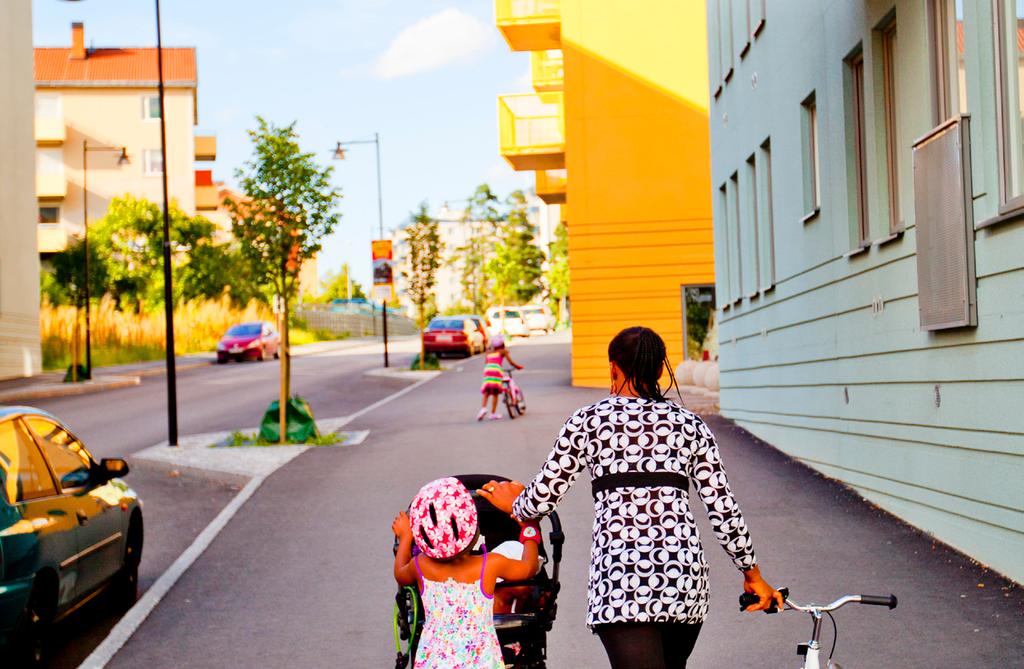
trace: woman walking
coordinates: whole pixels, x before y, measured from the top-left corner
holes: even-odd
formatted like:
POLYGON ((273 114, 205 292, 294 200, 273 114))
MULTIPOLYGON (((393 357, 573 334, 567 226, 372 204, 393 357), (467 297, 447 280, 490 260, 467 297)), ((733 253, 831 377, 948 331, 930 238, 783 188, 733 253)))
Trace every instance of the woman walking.
POLYGON ((760 599, 747 610, 765 610, 774 603, 782 609, 782 596, 761 577, 746 524, 730 489, 713 434, 700 418, 664 396, 658 383, 668 364, 664 342, 652 329, 637 326, 623 330, 608 344, 611 396, 575 412, 565 423, 551 453, 534 480, 526 487, 516 482, 490 482, 479 492, 499 508, 510 512, 521 521, 535 520, 553 511, 584 468, 590 468, 595 516, 590 568, 587 624, 601 638, 613 669, 684 669, 707 613, 709 600, 708 569, 687 495, 691 484, 704 504, 717 540, 743 575, 743 588, 760 599))

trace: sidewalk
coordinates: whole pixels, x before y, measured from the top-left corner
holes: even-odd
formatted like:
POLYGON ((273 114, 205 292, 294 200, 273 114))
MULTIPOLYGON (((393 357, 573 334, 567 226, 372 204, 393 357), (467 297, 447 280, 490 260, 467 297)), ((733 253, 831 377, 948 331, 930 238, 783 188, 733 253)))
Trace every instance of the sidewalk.
MULTIPOLYGON (((142 378, 166 373, 166 363, 163 359, 143 362, 94 368, 94 379, 73 384, 63 382, 64 371, 46 372, 30 377, 0 380, 0 404, 13 404, 46 398, 86 394, 138 385, 142 378)), ((353 338, 349 339, 319 342, 292 347, 292 358, 332 351, 337 351, 380 344, 379 338, 353 338)), ((216 362, 216 355, 212 352, 176 356, 175 367, 177 372, 209 366, 216 362)))
MULTIPOLYGON (((395 589, 391 574, 391 520, 424 481, 452 473, 493 472, 524 480, 535 474, 565 418, 575 408, 605 396, 601 390, 569 388, 568 347, 562 343, 522 348, 515 356, 527 367, 517 375, 530 406, 524 418, 481 424, 471 420, 479 401, 479 370, 473 365, 444 374, 345 427, 371 431, 363 444, 349 448, 310 449, 270 476, 108 665, 112 667, 376 667, 393 665, 391 614, 395 589)), ((790 459, 718 416, 706 417, 717 435, 733 487, 744 510, 765 576, 776 586, 789 585, 795 599, 821 601, 846 593, 897 593, 900 608, 849 607, 836 614, 840 630, 836 658, 849 667, 1013 667, 1024 651, 1024 596, 1020 590, 790 459)), ((714 539, 698 501, 693 504, 711 569, 712 610, 691 662, 692 667, 760 666, 783 667, 796 664, 795 645, 810 633, 809 621, 794 613, 771 616, 738 613, 736 602, 742 580, 714 539)), ((584 626, 592 505, 585 474, 559 507, 566 538, 557 621, 548 638, 549 668, 575 669, 608 666, 600 643, 584 626)), ((832 645, 828 624, 822 641, 832 645)))

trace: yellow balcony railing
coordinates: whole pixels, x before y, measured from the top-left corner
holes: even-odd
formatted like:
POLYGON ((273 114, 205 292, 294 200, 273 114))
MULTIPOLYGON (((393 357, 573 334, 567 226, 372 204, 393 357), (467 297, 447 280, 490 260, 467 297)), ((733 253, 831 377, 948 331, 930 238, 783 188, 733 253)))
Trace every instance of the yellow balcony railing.
POLYGON ((35 117, 34 129, 35 139, 38 145, 50 145, 50 146, 63 144, 66 138, 66 131, 63 118, 57 117, 35 117))
POLYGON ((216 160, 217 148, 216 136, 210 135, 196 135, 194 139, 195 145, 195 152, 194 159, 197 161, 212 161, 216 160))
POLYGON ((496 25, 513 51, 533 51, 560 48, 561 36, 560 0, 495 0, 496 25))
POLYGON ((547 204, 562 204, 566 202, 567 183, 566 170, 563 169, 559 170, 539 170, 536 172, 535 183, 536 194, 547 204))
POLYGON ((563 91, 564 76, 563 55, 560 49, 536 51, 531 53, 532 87, 538 92, 563 91))
POLYGON ((62 173, 56 174, 36 174, 36 197, 44 199, 61 199, 65 197, 67 193, 67 181, 62 173))
POLYGON ((58 223, 43 223, 37 225, 37 241, 38 253, 56 253, 64 250, 67 246, 67 235, 65 229, 58 223))
POLYGON ((499 125, 501 153, 515 170, 540 170, 565 168, 564 111, 562 92, 549 93, 504 95, 499 97, 499 125))

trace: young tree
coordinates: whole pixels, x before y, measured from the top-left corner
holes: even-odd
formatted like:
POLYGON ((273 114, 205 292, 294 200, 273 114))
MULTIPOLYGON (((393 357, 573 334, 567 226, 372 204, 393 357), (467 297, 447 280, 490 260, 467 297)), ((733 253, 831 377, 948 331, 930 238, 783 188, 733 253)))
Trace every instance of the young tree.
MULTIPOLYGON (((422 333, 426 323, 426 311, 433 297, 437 271, 440 265, 440 241, 438 221, 429 215, 426 202, 420 204, 419 211, 412 214, 410 222, 404 229, 404 234, 408 248, 409 261, 407 268, 401 272, 407 283, 407 294, 417 310, 418 326, 422 333)), ((425 346, 421 335, 420 370, 425 368, 425 346)))
POLYGON ((512 276, 510 289, 514 300, 520 303, 527 303, 542 291, 541 281, 545 257, 544 253, 535 242, 536 227, 529 221, 526 198, 522 191, 514 191, 508 198, 506 202, 509 207, 504 228, 504 244, 508 246, 514 262, 514 272, 512 276))
POLYGON ((557 322, 562 323, 565 319, 565 304, 569 291, 569 271, 567 229, 561 222, 555 230, 555 238, 550 247, 548 268, 545 276, 549 297, 555 304, 557 311, 557 322))
POLYGON ((343 263, 338 273, 329 274, 323 283, 323 290, 317 301, 326 303, 336 299, 366 298, 367 297, 361 285, 357 281, 350 279, 350 269, 348 263, 343 263))
POLYGON ((334 210, 342 193, 330 183, 333 167, 321 167, 314 161, 314 154, 301 152, 294 122, 285 126, 277 126, 257 116, 257 127, 248 132, 253 144, 253 156, 235 173, 246 196, 244 201, 226 200, 231 215, 233 235, 240 242, 240 249, 259 279, 274 290, 281 308, 281 370, 279 407, 280 441, 285 444, 287 432, 287 407, 290 394, 289 301, 297 292, 299 271, 303 261, 315 255, 321 248, 323 239, 333 231, 341 216, 334 210))
POLYGON ((495 248, 496 236, 499 229, 505 219, 498 207, 500 200, 487 184, 480 184, 469 199, 469 204, 464 215, 464 223, 470 227, 470 233, 465 243, 456 249, 455 253, 449 262, 461 269, 461 281, 466 301, 471 304, 473 313, 483 312, 487 289, 485 267, 495 248))

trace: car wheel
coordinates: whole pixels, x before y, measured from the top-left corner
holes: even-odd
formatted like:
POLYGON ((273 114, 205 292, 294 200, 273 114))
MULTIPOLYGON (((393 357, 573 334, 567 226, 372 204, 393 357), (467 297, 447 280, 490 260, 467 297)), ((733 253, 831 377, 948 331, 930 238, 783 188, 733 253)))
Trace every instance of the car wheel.
POLYGON ((127 610, 133 606, 138 596, 139 570, 144 538, 142 515, 136 512, 132 517, 128 531, 124 557, 121 569, 115 577, 114 594, 118 609, 127 610))
POLYGON ((257 358, 257 361, 262 362, 266 360, 266 351, 264 347, 260 347, 259 354, 257 358))
POLYGON ((40 669, 46 666, 49 652, 49 635, 56 595, 41 576, 37 578, 28 603, 23 613, 19 627, 14 636, 16 666, 40 669))
POLYGON ((225 364, 229 361, 227 357, 226 356, 224 357, 218 356, 216 360, 217 364, 225 364))
POLYGON ((274 359, 279 359, 280 357, 280 350, 278 346, 276 349, 275 347, 274 356, 273 354, 274 359))

